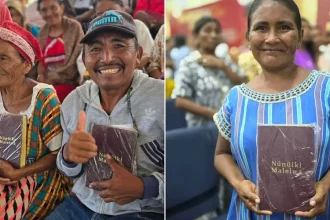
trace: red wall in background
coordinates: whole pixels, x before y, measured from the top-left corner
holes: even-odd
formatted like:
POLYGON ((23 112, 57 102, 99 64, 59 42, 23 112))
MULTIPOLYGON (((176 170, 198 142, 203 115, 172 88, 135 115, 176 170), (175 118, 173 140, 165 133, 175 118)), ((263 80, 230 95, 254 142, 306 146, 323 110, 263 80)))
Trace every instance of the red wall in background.
POLYGON ((321 26, 324 31, 325 29, 325 27, 326 23, 330 21, 330 15, 329 17, 330 7, 330 0, 318 0, 318 13, 317 24, 321 26))
POLYGON ((209 4, 199 7, 186 10, 183 11, 181 17, 178 19, 173 18, 170 14, 168 14, 171 28, 171 35, 174 36, 178 34, 183 34, 187 36, 191 35, 194 23, 202 16, 212 16, 218 19, 222 25, 223 29, 222 34, 226 42, 231 46, 239 46, 245 43, 246 22, 245 11, 243 7, 238 4, 237 1, 231 0, 222 0, 222 1, 209 4))

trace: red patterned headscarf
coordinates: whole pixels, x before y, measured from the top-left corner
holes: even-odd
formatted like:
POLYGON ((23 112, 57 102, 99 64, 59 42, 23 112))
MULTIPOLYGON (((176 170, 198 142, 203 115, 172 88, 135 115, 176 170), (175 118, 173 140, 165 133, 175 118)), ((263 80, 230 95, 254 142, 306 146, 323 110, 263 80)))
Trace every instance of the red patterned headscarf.
POLYGON ((17 50, 20 55, 24 57, 27 61, 34 65, 36 61, 42 59, 42 53, 38 40, 28 31, 22 27, 15 23, 11 21, 5 21, 0 27, 0 39, 1 39, 8 42, 17 50))

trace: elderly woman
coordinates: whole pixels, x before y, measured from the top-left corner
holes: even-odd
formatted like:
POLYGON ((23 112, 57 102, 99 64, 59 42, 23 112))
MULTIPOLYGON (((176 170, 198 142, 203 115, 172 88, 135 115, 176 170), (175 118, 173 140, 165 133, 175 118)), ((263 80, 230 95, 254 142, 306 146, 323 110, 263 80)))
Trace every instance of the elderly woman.
POLYGON ((46 22, 46 24, 40 31, 38 39, 41 47, 44 53, 44 57, 38 66, 38 81, 45 82, 54 86, 61 102, 62 102, 69 93, 76 88, 80 81, 80 76, 76 62, 82 48, 81 44, 79 42, 83 35, 83 31, 79 23, 72 19, 63 16, 64 10, 64 4, 59 0, 38 0, 38 9, 42 17, 46 22))
POLYGON ((220 107, 225 96, 228 92, 230 88, 236 84, 241 84, 244 80, 239 70, 230 60, 226 61, 224 59, 218 58, 215 54, 215 49, 222 42, 221 34, 222 28, 218 20, 213 17, 203 17, 194 24, 193 33, 197 42, 197 50, 192 52, 189 56, 182 60, 179 70, 178 82, 175 87, 171 97, 176 98, 176 106, 186 111, 186 119, 188 127, 199 126, 205 126, 212 123, 212 117, 220 107))
POLYGON ((62 130, 60 124, 60 104, 56 94, 52 86, 36 82, 25 76, 30 70, 33 65, 43 56, 37 40, 26 30, 13 22, 5 21, 0 28, 0 114, 15 114, 26 115, 28 119, 27 132, 27 146, 25 166, 21 168, 15 168, 8 162, 4 160, 0 160, 0 214, 1 218, 10 219, 44 219, 69 192, 68 181, 56 168, 56 156, 61 146, 62 130))
MULTIPOLYGON (((252 52, 262 69, 261 74, 252 79, 249 83, 234 87, 229 93, 221 109, 214 117, 220 132, 215 154, 215 167, 231 184, 234 189, 227 219, 244 219, 281 220, 288 219, 297 220, 303 218, 313 218, 317 220, 329 220, 330 205, 327 201, 330 186, 329 159, 330 142, 328 132, 330 128, 329 118, 330 78, 328 73, 306 69, 295 64, 295 53, 303 42, 302 23, 298 7, 293 0, 255 0, 252 5, 248 17, 248 24, 247 41, 252 52), (307 211, 297 211, 292 214, 288 214, 266 210, 259 210, 258 206, 262 202, 257 192, 258 173, 257 164, 257 134, 258 124, 272 125, 277 124, 306 126, 312 124, 318 125, 320 135, 317 146, 318 152, 316 157, 319 162, 315 169, 315 194, 307 201, 310 206, 307 211)), ((303 147, 299 144, 296 149, 297 153, 303 147)), ((282 192, 278 191, 279 199, 282 192)))

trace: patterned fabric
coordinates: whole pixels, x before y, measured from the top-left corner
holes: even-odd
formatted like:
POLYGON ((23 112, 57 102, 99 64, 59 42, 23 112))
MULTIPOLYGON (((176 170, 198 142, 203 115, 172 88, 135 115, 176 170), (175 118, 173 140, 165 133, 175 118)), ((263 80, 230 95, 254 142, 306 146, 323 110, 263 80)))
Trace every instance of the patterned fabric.
MULTIPOLYGON (((328 73, 313 71, 304 82, 294 89, 278 94, 262 94, 250 89, 244 84, 234 87, 229 93, 221 109, 214 117, 216 123, 222 136, 230 141, 232 154, 245 178, 257 184, 257 146, 256 142, 257 132, 257 124, 317 124, 320 130, 320 137, 318 140, 318 159, 316 175, 316 180, 319 181, 328 171, 330 164, 330 144, 329 140, 330 124, 330 117, 329 119, 330 108, 329 104, 330 98, 330 76, 328 73)), ((243 220, 247 219, 252 220, 294 220, 303 219, 291 215, 280 213, 274 213, 270 216, 258 216, 248 209, 240 199, 234 189, 228 215, 228 219, 243 220)), ((325 220, 330 219, 330 204, 328 201, 328 208, 324 214, 314 218, 317 220, 325 220)))
POLYGON ((155 39, 154 45, 151 53, 150 64, 149 64, 147 72, 149 72, 155 69, 156 69, 160 70, 163 75, 164 73, 164 42, 164 24, 160 29, 155 39))
POLYGON ((65 48, 63 39, 63 35, 61 35, 61 36, 57 38, 53 38, 49 36, 47 39, 46 44, 44 51, 44 56, 43 63, 45 68, 48 68, 50 65, 55 64, 63 64, 65 60, 65 48))
MULTIPOLYGON (((0 216, 4 215, 4 210, 11 219, 20 219, 24 212, 26 212, 22 219, 27 220, 38 219, 43 219, 63 200, 64 196, 69 195, 71 189, 69 180, 62 175, 57 168, 53 168, 46 171, 21 179, 16 191, 16 205, 11 206, 6 203, 6 210, 3 209, 3 203, 0 208, 0 216), (23 196, 31 201, 28 207, 25 200, 23 204, 19 197, 25 195, 23 196), (33 195, 29 194, 29 188, 31 193, 32 187, 34 191, 33 195)), ((32 99, 33 108, 31 116, 28 123, 27 144, 27 157, 26 164, 28 165, 34 163, 44 156, 50 153, 56 155, 61 146, 62 129, 60 125, 60 105, 54 89, 46 88, 39 90, 35 98, 32 99)), ((0 194, 0 199, 12 195, 7 195, 8 189, 6 190, 2 190, 0 194)))
MULTIPOLYGON (((179 70, 179 74, 180 74, 178 82, 176 83, 172 94, 172 98, 181 97, 189 99, 195 103, 202 106, 207 107, 211 109, 220 109, 223 100, 233 85, 223 70, 214 68, 205 68, 197 62, 194 51, 189 56, 182 60, 179 70)), ((204 126, 212 123, 212 119, 204 117, 187 112, 186 115, 186 119, 188 127, 197 126, 204 126)), ((231 66, 234 64, 230 63, 229 65, 231 66)))
POLYGON ((21 179, 17 184, 9 186, 0 185, 0 190, 1 194, 0 199, 0 219, 13 219, 17 220, 22 219, 26 212, 32 198, 35 188, 35 180, 29 176, 21 179))

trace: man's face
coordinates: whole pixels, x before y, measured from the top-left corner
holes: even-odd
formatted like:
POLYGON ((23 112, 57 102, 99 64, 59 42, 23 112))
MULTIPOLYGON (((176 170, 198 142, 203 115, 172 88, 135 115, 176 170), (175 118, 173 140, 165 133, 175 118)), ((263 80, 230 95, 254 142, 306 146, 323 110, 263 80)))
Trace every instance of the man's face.
POLYGON ((97 35, 85 45, 85 52, 84 61, 86 68, 89 73, 92 80, 99 86, 101 90, 108 91, 128 87, 131 83, 133 76, 133 72, 136 66, 139 64, 141 56, 141 48, 136 48, 135 43, 135 39, 125 34, 118 32, 112 32, 101 33, 97 35))
POLYGON ((98 1, 98 2, 95 8, 95 10, 96 16, 100 16, 101 15, 105 12, 109 10, 114 10, 123 11, 123 9, 120 5, 109 0, 102 0, 98 1))

